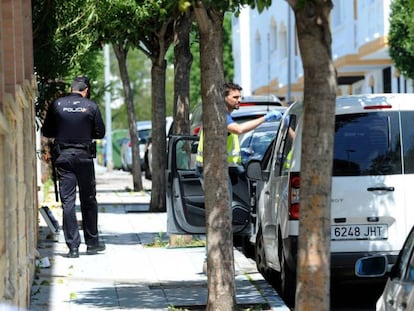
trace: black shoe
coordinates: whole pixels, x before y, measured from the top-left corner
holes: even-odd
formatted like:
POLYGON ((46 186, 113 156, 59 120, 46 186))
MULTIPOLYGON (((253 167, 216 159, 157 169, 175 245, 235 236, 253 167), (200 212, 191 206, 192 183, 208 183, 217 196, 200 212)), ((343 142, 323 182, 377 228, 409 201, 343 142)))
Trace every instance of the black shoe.
POLYGON ((73 248, 72 250, 71 248, 66 257, 69 258, 79 258, 79 253, 78 248, 73 248))
POLYGON ((97 244, 99 245, 91 246, 87 246, 86 254, 90 255, 94 255, 98 253, 99 252, 104 251, 106 249, 105 244, 97 244))

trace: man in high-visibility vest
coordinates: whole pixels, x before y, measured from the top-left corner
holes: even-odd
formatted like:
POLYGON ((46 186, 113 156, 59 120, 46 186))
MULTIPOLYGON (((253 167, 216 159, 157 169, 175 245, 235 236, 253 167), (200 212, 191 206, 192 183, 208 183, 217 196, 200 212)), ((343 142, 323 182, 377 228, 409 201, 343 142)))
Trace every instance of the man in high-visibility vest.
MULTIPOLYGON (((234 175, 230 172, 235 172, 235 176, 230 176, 229 181, 230 201, 232 201, 232 185, 237 179, 237 169, 241 162, 240 147, 238 135, 245 133, 254 129, 261 124, 268 121, 281 120, 282 114, 277 111, 270 111, 264 116, 240 123, 236 123, 231 116, 231 113, 235 110, 239 109, 240 105, 242 87, 240 85, 230 82, 224 83, 224 99, 226 106, 226 121, 228 134, 227 139, 227 152, 228 156, 227 158, 229 169, 229 175, 234 175)), ((202 186, 204 189, 203 164, 203 148, 204 134, 201 128, 196 158, 196 168, 199 173, 202 186)), ((206 273, 206 259, 203 265, 203 272, 206 273)))
MULTIPOLYGON (((241 163, 240 146, 238 138, 238 135, 245 133, 254 129, 261 124, 268 121, 278 120, 281 119, 282 114, 277 111, 270 111, 264 116, 241 123, 236 123, 231 116, 231 113, 235 110, 239 109, 240 105, 242 87, 240 85, 230 82, 224 83, 224 98, 226 106, 226 121, 228 134, 227 139, 227 150, 228 156, 227 160, 230 169, 237 166, 241 163)), ((200 137, 196 158, 196 166, 202 178, 203 156, 203 148, 204 134, 201 128, 200 137)))

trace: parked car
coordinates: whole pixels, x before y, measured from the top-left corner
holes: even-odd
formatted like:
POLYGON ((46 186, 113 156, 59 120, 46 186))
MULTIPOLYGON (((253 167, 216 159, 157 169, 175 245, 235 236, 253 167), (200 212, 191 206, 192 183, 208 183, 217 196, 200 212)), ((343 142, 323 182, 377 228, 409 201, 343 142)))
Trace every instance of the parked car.
MULTIPOLYGON (((394 263, 406 237, 414 222, 414 209, 410 206, 414 199, 414 193, 409 187, 414 181, 414 129, 412 125, 414 118, 414 94, 371 94, 339 97, 336 101, 336 112, 331 202, 331 280, 333 284, 349 281, 355 282, 362 281, 355 273, 354 268, 355 262, 360 258, 368 255, 383 254, 387 256, 390 263, 394 263)), ((255 246, 255 259, 259 271, 267 278, 280 278, 282 295, 288 303, 292 303, 295 294, 297 253, 300 206, 300 173, 302 134, 303 129, 302 116, 302 103, 296 103, 285 112, 270 155, 265 161, 251 160, 247 167, 247 177, 257 184, 255 200, 257 215, 254 231, 249 241, 255 246)), ((371 278, 371 282, 384 282, 379 278, 371 278)))
MULTIPOLYGON (((129 140, 129 134, 127 129, 116 129, 111 132, 112 150, 112 169, 122 169, 121 150, 122 145, 124 142, 129 140)), ((97 142, 97 149, 101 153, 97 155, 99 165, 108 166, 107 151, 108 147, 106 135, 105 138, 97 142)))
MULTIPOLYGON (((145 121, 137 121, 137 126, 139 141, 139 151, 140 157, 141 171, 145 169, 144 163, 145 145, 150 137, 151 125, 151 121, 147 120, 145 121)), ((129 134, 126 140, 124 140, 121 146, 121 153, 122 169, 126 171, 131 171, 132 167, 132 147, 131 142, 129 134)))
MULTIPOLYGON (((167 184, 167 232, 170 234, 205 234, 205 228, 204 192, 201 185, 199 177, 195 167, 195 158, 199 137, 195 135, 185 136, 180 136, 174 135, 169 137, 167 168, 166 172, 167 184)), ((238 181, 233 187, 232 210, 233 232, 236 237, 235 242, 243 241, 243 236, 249 232, 250 212, 250 205, 248 192, 249 188, 245 175, 243 167, 240 167, 238 181)), ((233 111, 232 116, 236 122, 241 122, 262 116, 268 112, 267 106, 258 106, 256 110, 255 107, 247 107, 233 111)), ((263 126, 262 131, 268 130, 270 135, 275 136, 280 123, 276 121, 263 126)), ((249 142, 249 136, 259 137, 260 127, 253 131, 244 134, 245 137, 240 137, 242 142, 249 142)), ((246 147, 243 158, 246 164, 248 156, 253 156, 260 157, 259 153, 262 149, 258 148, 256 153, 248 155, 246 151, 248 147, 246 147)), ((276 106, 271 109, 277 109, 283 113, 287 107, 280 106, 276 106)), ((254 143, 264 143, 269 140, 263 141, 254 139, 254 143)), ((251 150, 255 150, 256 147, 250 144, 251 150)))
POLYGON ((376 311, 414 310, 414 228, 413 226, 398 256, 395 264, 390 267, 389 261, 387 256, 383 255, 364 257, 358 260, 355 266, 355 273, 360 277, 387 277, 386 284, 384 289, 376 304, 376 311))

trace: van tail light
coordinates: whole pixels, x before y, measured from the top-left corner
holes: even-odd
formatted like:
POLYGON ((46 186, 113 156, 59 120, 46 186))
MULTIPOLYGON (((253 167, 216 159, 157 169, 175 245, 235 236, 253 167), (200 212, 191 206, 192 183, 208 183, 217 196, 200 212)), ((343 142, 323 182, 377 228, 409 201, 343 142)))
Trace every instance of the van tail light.
POLYGON ((132 144, 130 140, 128 143, 128 147, 132 147, 132 144))
POLYGON ((288 199, 289 217, 290 220, 298 220, 299 218, 300 200, 300 175, 297 171, 296 173, 290 173, 289 178, 289 195, 288 199))

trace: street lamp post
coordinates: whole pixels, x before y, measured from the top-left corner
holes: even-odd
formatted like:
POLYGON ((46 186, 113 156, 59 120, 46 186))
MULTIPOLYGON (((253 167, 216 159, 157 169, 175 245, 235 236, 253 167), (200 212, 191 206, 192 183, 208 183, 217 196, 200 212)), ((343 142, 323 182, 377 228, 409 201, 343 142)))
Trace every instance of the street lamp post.
POLYGON ((108 170, 113 170, 113 158, 112 137, 112 127, 111 104, 111 95, 109 87, 110 85, 110 52, 109 47, 107 43, 104 47, 105 71, 104 70, 105 78, 105 104, 106 126, 106 166, 108 170))
POLYGON ((288 54, 287 83, 287 91, 286 102, 289 106, 291 99, 291 55, 292 51, 291 46, 291 9, 289 4, 287 5, 288 13, 288 25, 287 29, 288 33, 287 32, 288 39, 287 37, 288 50, 288 54))

